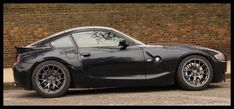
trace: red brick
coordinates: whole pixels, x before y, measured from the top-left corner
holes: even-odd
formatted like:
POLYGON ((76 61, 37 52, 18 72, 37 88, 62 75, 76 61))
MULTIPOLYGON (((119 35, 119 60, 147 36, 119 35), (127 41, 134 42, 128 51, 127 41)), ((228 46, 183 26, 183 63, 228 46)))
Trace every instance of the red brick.
POLYGON ((110 26, 128 34, 143 42, 147 42, 151 44, 162 43, 181 43, 194 44, 219 50, 225 54, 230 60, 230 42, 231 38, 230 27, 230 19, 231 13, 230 4, 156 4, 137 4, 133 3, 121 4, 72 4, 25 4, 4 4, 3 18, 4 28, 4 54, 4 67, 12 67, 15 60, 15 52, 14 46, 25 46, 38 40, 60 31, 76 27, 83 26, 97 25, 100 26, 110 26), (218 11, 222 9, 222 13, 218 11))

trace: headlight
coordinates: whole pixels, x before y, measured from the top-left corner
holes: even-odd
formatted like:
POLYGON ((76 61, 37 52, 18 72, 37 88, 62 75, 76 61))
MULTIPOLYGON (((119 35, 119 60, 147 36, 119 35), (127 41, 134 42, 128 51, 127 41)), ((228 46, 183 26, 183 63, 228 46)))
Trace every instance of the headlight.
POLYGON ((220 61, 225 61, 226 60, 224 54, 220 53, 217 54, 213 56, 215 57, 215 58, 220 61))

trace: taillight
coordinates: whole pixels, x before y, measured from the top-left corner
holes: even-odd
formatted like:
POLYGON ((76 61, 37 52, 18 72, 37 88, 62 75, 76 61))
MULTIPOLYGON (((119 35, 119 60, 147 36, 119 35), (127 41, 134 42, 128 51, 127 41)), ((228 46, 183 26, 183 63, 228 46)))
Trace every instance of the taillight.
POLYGON ((16 63, 18 63, 20 58, 19 54, 16 54, 16 63))

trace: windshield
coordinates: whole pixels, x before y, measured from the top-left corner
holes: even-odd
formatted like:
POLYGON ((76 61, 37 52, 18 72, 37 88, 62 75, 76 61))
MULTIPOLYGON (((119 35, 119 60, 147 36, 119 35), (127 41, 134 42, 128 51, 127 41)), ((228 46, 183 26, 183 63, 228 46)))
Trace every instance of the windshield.
POLYGON ((141 42, 136 39, 135 39, 124 33, 114 29, 113 31, 115 31, 120 34, 135 42, 136 44, 141 45, 145 45, 145 44, 141 42))

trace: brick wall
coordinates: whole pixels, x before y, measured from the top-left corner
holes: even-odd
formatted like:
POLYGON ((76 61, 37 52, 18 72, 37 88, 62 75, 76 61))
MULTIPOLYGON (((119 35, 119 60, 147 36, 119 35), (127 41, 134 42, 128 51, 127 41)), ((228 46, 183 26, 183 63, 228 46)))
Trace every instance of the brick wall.
POLYGON ((75 27, 95 25, 100 26, 107 26, 115 28, 132 36, 140 41, 153 44, 160 43, 180 43, 193 44, 216 49, 221 51, 230 58, 230 38, 231 40, 230 31, 230 4, 4 4, 4 53, 4 67, 11 67, 15 61, 15 52, 14 46, 25 46, 31 43, 47 36, 63 30, 75 27))

